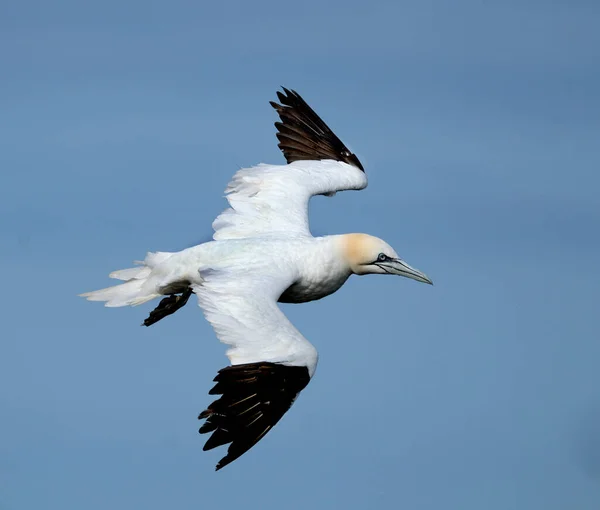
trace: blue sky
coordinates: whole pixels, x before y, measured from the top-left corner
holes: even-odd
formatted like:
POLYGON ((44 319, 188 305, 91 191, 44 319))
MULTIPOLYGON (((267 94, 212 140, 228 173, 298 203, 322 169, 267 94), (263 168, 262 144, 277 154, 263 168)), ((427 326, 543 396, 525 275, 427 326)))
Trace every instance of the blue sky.
POLYGON ((600 252, 599 152, 600 118, 600 39, 598 2, 509 1, 487 6, 475 1, 371 2, 107 2, 5 2, 0 8, 0 169, 0 261, 3 266, 0 338, 0 509, 66 508, 345 508, 591 510, 600 502, 600 340, 597 314, 600 252), (203 452, 196 416, 208 403, 212 377, 228 360, 195 303, 149 329, 138 326, 152 305, 131 309, 105 309, 75 295, 108 285, 108 272, 129 266, 150 250, 178 250, 211 238, 211 222, 224 206, 222 191, 235 169, 261 162, 281 163, 272 124, 277 118, 268 104, 281 84, 299 91, 361 159, 371 180, 368 189, 311 202, 312 229, 317 234, 365 231, 385 238, 406 260, 435 279, 434 288, 399 278, 355 277, 338 293, 317 303, 284 306, 285 312, 321 353, 316 376, 281 423, 251 451, 219 473, 212 471, 223 451, 203 452))

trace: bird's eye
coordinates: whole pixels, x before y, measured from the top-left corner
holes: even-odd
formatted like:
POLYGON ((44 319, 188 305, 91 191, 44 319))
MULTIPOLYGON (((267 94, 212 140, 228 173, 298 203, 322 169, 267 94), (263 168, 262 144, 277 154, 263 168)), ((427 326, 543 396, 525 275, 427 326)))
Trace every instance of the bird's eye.
POLYGON ((388 258, 384 253, 380 253, 378 256, 377 260, 380 262, 382 262, 388 259, 388 258))

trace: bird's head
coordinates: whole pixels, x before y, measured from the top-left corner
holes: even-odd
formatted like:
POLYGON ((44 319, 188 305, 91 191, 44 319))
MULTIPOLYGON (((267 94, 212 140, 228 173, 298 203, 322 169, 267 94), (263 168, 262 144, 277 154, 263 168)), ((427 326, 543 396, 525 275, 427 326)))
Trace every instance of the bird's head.
POLYGON ((357 275, 376 274, 389 274, 402 276, 410 278, 420 282, 432 284, 432 281, 423 273, 418 270, 413 268, 401 259, 398 255, 387 243, 380 239, 366 234, 348 234, 343 237, 343 250, 344 256, 352 272, 357 275))

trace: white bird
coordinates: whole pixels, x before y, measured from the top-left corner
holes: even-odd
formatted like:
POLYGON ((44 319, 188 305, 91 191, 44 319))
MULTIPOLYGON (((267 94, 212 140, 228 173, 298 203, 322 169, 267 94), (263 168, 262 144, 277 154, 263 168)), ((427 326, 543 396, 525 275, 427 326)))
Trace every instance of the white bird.
POLYGON ((433 283, 426 275, 410 266, 384 241, 366 234, 350 234, 313 237, 309 231, 308 202, 313 195, 331 195, 343 190, 361 190, 367 186, 367 178, 360 162, 296 92, 285 88, 277 93, 280 104, 271 102, 282 121, 275 123, 279 145, 287 161, 286 165, 260 165, 239 170, 225 190, 230 207, 214 219, 214 240, 175 253, 165 252, 149 253, 139 267, 112 272, 110 277, 126 281, 119 285, 83 294, 89 301, 104 301, 108 307, 136 305, 167 295, 143 323, 148 326, 181 308, 193 292, 220 341, 231 346, 227 352, 231 365, 219 371, 210 395, 222 395, 198 416, 205 421, 198 432, 212 434, 204 446, 204 451, 229 443, 227 454, 216 466, 217 470, 235 460, 256 444, 284 415, 314 375, 318 358, 317 351, 290 322, 278 307, 277 302, 300 303, 320 299, 337 291, 351 275, 382 274, 400 275, 425 283, 433 283))

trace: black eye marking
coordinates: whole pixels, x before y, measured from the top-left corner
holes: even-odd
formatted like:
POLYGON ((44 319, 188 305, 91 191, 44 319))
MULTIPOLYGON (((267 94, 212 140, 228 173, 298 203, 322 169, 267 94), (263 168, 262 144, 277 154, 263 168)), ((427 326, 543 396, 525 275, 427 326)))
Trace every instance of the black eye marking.
POLYGON ((378 256, 377 261, 380 262, 381 262, 385 261, 389 259, 389 257, 383 253, 380 253, 378 256))

